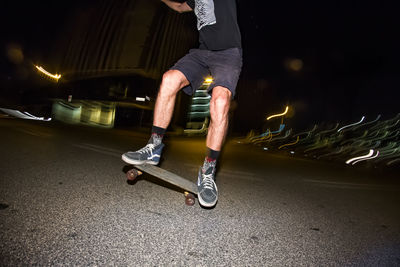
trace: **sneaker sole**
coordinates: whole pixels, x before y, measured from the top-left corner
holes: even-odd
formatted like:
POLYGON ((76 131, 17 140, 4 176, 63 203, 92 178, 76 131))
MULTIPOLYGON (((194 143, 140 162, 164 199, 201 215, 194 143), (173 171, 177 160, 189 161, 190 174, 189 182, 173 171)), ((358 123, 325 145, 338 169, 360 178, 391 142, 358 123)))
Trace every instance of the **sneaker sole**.
POLYGON ((198 198, 199 202, 201 206, 208 208, 210 208, 216 206, 216 204, 218 200, 218 198, 213 202, 211 203, 205 202, 201 197, 199 193, 198 198))
POLYGON ((122 160, 127 163, 129 164, 136 165, 148 164, 151 165, 156 165, 159 163, 157 162, 156 162, 148 160, 141 161, 133 160, 127 157, 123 154, 122 156, 122 160))

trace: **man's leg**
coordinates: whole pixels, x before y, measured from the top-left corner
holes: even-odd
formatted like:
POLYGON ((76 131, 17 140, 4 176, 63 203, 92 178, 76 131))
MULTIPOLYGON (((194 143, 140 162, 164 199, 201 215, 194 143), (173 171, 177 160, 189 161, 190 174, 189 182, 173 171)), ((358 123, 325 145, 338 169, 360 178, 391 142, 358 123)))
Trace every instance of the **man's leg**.
POLYGON ((177 70, 169 70, 164 74, 157 97, 154 112, 154 117, 153 121, 152 134, 146 146, 136 151, 132 152, 130 151, 122 155, 122 160, 130 164, 148 164, 157 165, 159 162, 162 150, 164 146, 162 142, 163 136, 171 120, 173 114, 176 97, 176 95, 181 89, 189 84, 189 82, 186 78, 183 73, 177 70))
POLYGON ((212 91, 212 97, 210 103, 210 112, 211 118, 206 143, 208 150, 208 154, 199 172, 198 181, 199 195, 198 195, 200 204, 206 207, 211 207, 215 206, 218 199, 218 191, 214 179, 215 174, 216 162, 223 145, 227 131, 229 118, 228 115, 232 93, 227 88, 220 86, 215 86, 212 91))
POLYGON ((210 103, 210 111, 211 119, 208 131, 207 139, 206 144, 209 149, 216 151, 221 151, 222 146, 225 138, 228 127, 228 122, 229 120, 228 115, 232 93, 226 88, 221 86, 218 86, 212 89, 212 97, 210 103))
POLYGON ((155 105, 154 114, 153 125, 160 128, 165 129, 167 128, 171 120, 173 114, 175 103, 177 93, 185 86, 189 85, 189 82, 186 78, 183 73, 177 70, 168 70, 163 76, 162 83, 161 83, 157 98, 155 105))

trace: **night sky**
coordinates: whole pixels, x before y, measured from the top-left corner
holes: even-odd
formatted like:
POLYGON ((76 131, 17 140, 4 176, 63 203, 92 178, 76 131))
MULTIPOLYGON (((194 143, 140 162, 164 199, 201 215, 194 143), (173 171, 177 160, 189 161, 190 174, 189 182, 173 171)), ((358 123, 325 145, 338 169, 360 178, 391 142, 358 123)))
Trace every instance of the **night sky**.
MULTIPOLYGON (((239 0, 239 23, 241 28, 244 53, 244 66, 236 100, 238 104, 238 121, 250 127, 257 126, 255 122, 260 121, 268 114, 282 111, 286 104, 292 105, 296 111, 295 116, 302 125, 324 121, 357 120, 363 115, 374 117, 380 113, 387 117, 395 115, 399 110, 395 95, 399 87, 398 75, 399 55, 399 45, 396 41, 399 29, 394 6, 381 1, 285 1, 271 1, 239 0), (302 60, 302 68, 296 71, 288 67, 293 60, 302 60), (251 113, 253 120, 249 119, 251 113)), ((96 1, 81 1, 27 2, 6 1, 1 8, 1 21, 3 26, 1 42, 2 46, 1 79, 8 79, 14 74, 13 65, 6 57, 5 53, 7 45, 14 44, 21 46, 25 57, 33 60, 42 58, 52 47, 56 31, 64 29, 67 20, 76 9, 96 1)))

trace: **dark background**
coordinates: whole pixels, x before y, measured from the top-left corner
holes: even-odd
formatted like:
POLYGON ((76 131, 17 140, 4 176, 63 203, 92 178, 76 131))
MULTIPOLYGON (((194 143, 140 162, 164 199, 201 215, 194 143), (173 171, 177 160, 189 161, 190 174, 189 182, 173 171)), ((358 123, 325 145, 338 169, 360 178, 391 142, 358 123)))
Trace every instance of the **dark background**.
MULTIPOLYGON (((337 1, 331 2, 301 1, 270 1, 240 0, 238 4, 239 23, 241 28, 244 53, 244 65, 236 99, 237 107, 233 124, 236 131, 245 131, 252 128, 261 129, 266 116, 284 110, 285 105, 290 105, 294 111, 291 122, 294 127, 306 128, 315 123, 340 121, 345 122, 357 121, 364 115, 371 120, 381 113, 385 119, 398 113, 397 101, 399 57, 397 37, 399 25, 396 18, 396 9, 393 4, 380 1, 337 1), (292 59, 301 59, 304 67, 299 71, 293 71, 287 68, 286 63, 292 59)), ((10 1, 3 2, 1 10, 1 22, 3 26, 1 37, 2 48, 1 73, 1 84, 3 88, 17 83, 19 91, 29 75, 25 65, 16 65, 9 61, 5 55, 7 46, 14 43, 21 47, 25 60, 40 61, 54 49, 56 42, 60 40, 67 23, 78 10, 92 5, 96 6, 96 1, 56 1, 52 2, 10 1)))

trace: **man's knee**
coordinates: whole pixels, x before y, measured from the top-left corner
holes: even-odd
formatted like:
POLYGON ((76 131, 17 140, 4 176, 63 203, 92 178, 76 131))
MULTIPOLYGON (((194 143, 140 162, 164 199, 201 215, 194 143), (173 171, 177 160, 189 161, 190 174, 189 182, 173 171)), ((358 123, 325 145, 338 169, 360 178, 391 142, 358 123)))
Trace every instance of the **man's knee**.
POLYGON ((227 88, 220 86, 218 86, 214 88, 213 89, 211 101, 212 103, 210 104, 217 106, 221 108, 227 108, 229 109, 230 102, 232 95, 232 93, 227 88))
POLYGON ((183 73, 177 70, 169 70, 163 74, 162 83, 162 87, 172 88, 178 90, 179 90, 188 85, 189 85, 189 82, 183 73))

